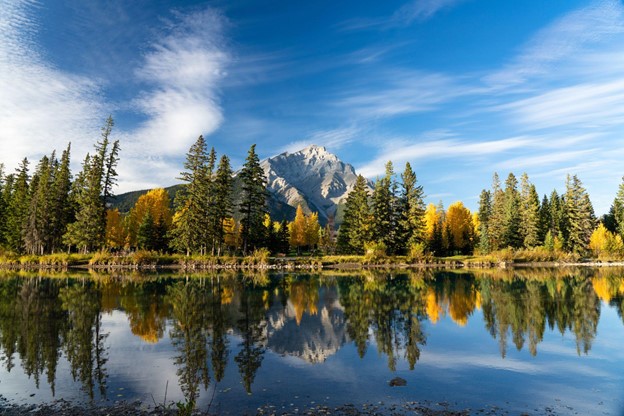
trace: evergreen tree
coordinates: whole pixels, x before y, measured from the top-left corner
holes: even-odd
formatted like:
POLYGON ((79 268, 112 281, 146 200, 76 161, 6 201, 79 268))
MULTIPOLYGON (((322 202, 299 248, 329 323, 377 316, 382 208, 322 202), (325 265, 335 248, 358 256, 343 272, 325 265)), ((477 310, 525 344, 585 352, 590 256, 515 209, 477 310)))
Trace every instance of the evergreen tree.
POLYGON ((50 251, 54 252, 62 246, 62 238, 66 231, 68 225, 72 220, 74 215, 73 208, 70 199, 70 195, 72 183, 72 178, 70 168, 70 157, 71 145, 69 144, 66 150, 63 151, 60 162, 56 166, 53 182, 51 188, 51 192, 50 209, 51 213, 50 232, 50 251))
POLYGON ((29 184, 30 178, 28 172, 28 160, 24 158, 17 169, 15 176, 8 181, 10 185, 10 194, 7 200, 7 204, 5 234, 5 240, 8 248, 16 252, 22 252, 24 248, 23 243, 23 232, 28 216, 30 201, 29 184))
POLYGON ((396 184, 393 178, 394 174, 392 162, 388 161, 385 167, 386 172, 384 177, 377 180, 373 191, 372 200, 373 221, 372 230, 372 239, 378 242, 383 242, 388 249, 389 253, 394 253, 396 250, 397 240, 398 213, 397 211, 396 184))
POLYGON ((50 200, 49 196, 52 183, 52 174, 51 174, 54 157, 54 154, 51 161, 46 155, 40 161, 34 173, 30 186, 30 194, 31 194, 27 217, 23 231, 23 242, 26 252, 30 254, 37 254, 42 255, 46 252, 50 234, 49 226, 51 222, 50 200))
POLYGON ((409 247, 410 246, 417 243, 424 243, 426 239, 425 236, 425 208, 423 187, 417 184, 417 178, 410 165, 407 161, 402 177, 402 192, 400 200, 400 229, 402 233, 400 240, 409 247))
POLYGON ((498 174, 494 172, 491 196, 492 194, 492 210, 490 218, 488 222, 488 228, 490 239, 490 249, 495 251, 506 246, 505 233, 505 194, 501 188, 498 174))
POLYGON ((368 203, 368 187, 365 178, 358 174, 354 188, 349 194, 346 201, 343 222, 340 227, 338 235, 337 247, 340 252, 349 254, 354 253, 363 253, 364 247, 364 243, 370 241, 372 237, 371 221, 372 215, 368 203))
POLYGON ((84 161, 82 171, 74 186, 74 196, 77 206, 75 221, 68 226, 64 238, 65 244, 77 246, 83 252, 87 252, 104 247, 106 240, 106 198, 112 196, 112 188, 115 184, 117 174, 115 170, 118 160, 119 142, 115 141, 110 149, 110 140, 109 140, 113 125, 112 119, 110 116, 102 130, 102 139, 96 143, 94 156, 87 155, 84 161))
POLYGON ((490 221, 492 214, 492 207, 491 192, 484 189, 480 194, 478 215, 478 219, 480 224, 479 229, 479 238, 478 245, 480 252, 484 254, 489 253, 491 249, 490 244, 490 221))
POLYGON ((587 252, 591 235, 595 227, 595 217, 592 205, 588 195, 581 182, 576 175, 571 177, 568 175, 566 181, 566 187, 565 202, 569 231, 567 242, 568 247, 571 251, 583 254, 587 252))
POLYGON ((520 196, 517 189, 517 180, 514 174, 510 173, 505 183, 504 200, 504 218, 503 247, 509 246, 515 248, 522 246, 522 240, 520 232, 520 224, 521 220, 520 207, 520 196))
POLYGON ((239 177, 242 183, 242 196, 239 206, 239 210, 242 215, 242 245, 244 253, 261 246, 263 238, 263 221, 266 210, 266 201, 267 197, 266 184, 266 179, 255 150, 255 143, 250 149, 244 165, 239 173, 239 177))
POLYGON ((290 249, 289 243, 290 239, 288 225, 287 221, 285 219, 281 221, 278 234, 278 252, 288 254, 290 249))
POLYGON ((208 174, 208 162, 207 147, 204 138, 200 135, 197 140, 190 148, 184 164, 185 171, 181 173, 180 179, 188 183, 182 192, 178 192, 176 199, 177 211, 172 232, 172 244, 177 250, 186 252, 187 256, 196 251, 205 252, 205 232, 208 227, 208 207, 207 200, 209 179, 208 174))
POLYGON ((216 243, 218 254, 221 254, 225 236, 223 222, 232 215, 232 210, 233 204, 231 195, 233 182, 232 173, 229 158, 223 154, 220 160, 217 169, 213 189, 214 222, 213 227, 215 231, 216 243))
POLYGON ((616 196, 612 205, 613 216, 616 230, 623 239, 624 237, 624 177, 622 177, 622 182, 619 186, 616 196))
POLYGON ((544 243, 547 234, 550 230, 551 218, 551 211, 550 202, 547 195, 544 195, 542 201, 540 205, 539 214, 539 228, 538 237, 540 242, 544 243))
POLYGON ((529 182, 528 176, 525 172, 521 178, 520 207, 520 230, 524 247, 533 247, 539 245, 539 198, 534 185, 529 182))
POLYGON ((138 228, 137 235, 137 244, 140 249, 150 250, 154 250, 156 241, 156 225, 153 217, 150 211, 147 211, 141 223, 138 228))

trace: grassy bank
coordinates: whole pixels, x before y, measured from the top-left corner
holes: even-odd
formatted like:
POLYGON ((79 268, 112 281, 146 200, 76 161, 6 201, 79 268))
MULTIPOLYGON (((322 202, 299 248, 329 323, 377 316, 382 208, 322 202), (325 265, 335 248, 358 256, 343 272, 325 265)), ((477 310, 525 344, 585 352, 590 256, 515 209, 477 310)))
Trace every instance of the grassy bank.
POLYGON ((586 258, 570 253, 558 252, 536 248, 517 250, 507 249, 485 255, 461 255, 446 257, 435 257, 429 254, 417 256, 389 256, 382 253, 370 252, 364 255, 284 256, 272 257, 267 250, 260 249, 247 256, 211 256, 168 254, 149 251, 139 251, 122 254, 104 251, 88 254, 75 254, 59 253, 41 256, 6 253, 0 254, 0 267, 7 269, 67 268, 114 269, 118 268, 131 269, 147 269, 168 268, 189 270, 230 269, 349 269, 387 267, 409 268, 416 267, 464 267, 475 268, 504 267, 518 265, 546 264, 557 265, 584 265, 622 265, 622 259, 586 258))

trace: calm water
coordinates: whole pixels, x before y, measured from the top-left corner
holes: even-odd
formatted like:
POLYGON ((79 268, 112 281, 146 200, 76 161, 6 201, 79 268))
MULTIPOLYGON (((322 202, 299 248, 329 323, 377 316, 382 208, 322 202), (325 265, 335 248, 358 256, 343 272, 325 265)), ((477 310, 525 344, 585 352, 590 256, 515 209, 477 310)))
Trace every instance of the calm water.
POLYGON ((174 401, 196 401, 197 407, 226 414, 255 413, 257 407, 266 403, 291 409, 323 404, 402 403, 406 401, 446 402, 454 409, 486 409, 497 405, 513 413, 600 414, 621 415, 624 408, 624 270, 611 268, 574 270, 489 270, 481 272, 324 273, 320 275, 252 275, 220 274, 189 276, 34 275, 11 273, 0 274, 0 394, 16 403, 42 402, 60 398, 85 402, 108 403, 121 399, 142 401, 150 404, 174 401), (397 375, 407 380, 407 387, 389 387, 388 381, 397 375))

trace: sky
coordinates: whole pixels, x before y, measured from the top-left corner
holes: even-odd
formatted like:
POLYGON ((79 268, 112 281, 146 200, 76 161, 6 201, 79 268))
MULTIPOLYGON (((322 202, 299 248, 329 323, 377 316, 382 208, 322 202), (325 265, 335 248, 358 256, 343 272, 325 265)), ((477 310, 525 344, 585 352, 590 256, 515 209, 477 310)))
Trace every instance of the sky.
POLYGON ((409 161, 430 202, 449 204, 460 199, 471 209, 476 210, 481 189, 490 187, 494 171, 504 180, 510 172, 527 173, 541 195, 564 191, 566 174, 577 174, 588 190, 598 216, 608 211, 624 173, 624 6, 621 0, 582 1, 578 0, 443 0, 373 1, 361 0, 269 1, 57 0, 51 1, 3 0, 0 9, 0 161, 10 173, 24 156, 34 163, 54 149, 60 152, 71 142, 74 173, 100 136, 100 130, 109 114, 116 120, 112 138, 121 140, 118 193, 175 184, 188 150, 201 133, 220 155, 227 154, 238 169, 254 142, 261 158, 299 150, 310 144, 322 145, 372 180, 384 174, 384 164, 391 159, 398 174, 409 161))

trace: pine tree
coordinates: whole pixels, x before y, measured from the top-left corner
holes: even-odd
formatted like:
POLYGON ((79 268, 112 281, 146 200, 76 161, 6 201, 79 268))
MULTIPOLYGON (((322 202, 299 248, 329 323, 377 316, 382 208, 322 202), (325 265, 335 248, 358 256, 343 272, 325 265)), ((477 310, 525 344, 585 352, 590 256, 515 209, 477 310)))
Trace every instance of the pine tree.
POLYGON ((383 242, 388 249, 389 253, 393 253, 396 251, 397 239, 398 212, 397 211, 396 185, 394 183, 394 174, 392 162, 387 162, 385 176, 377 180, 373 191, 372 200, 373 221, 372 230, 372 239, 378 242, 383 242))
POLYGON ((0 163, 0 249, 5 245, 5 234, 6 214, 6 210, 7 206, 5 198, 6 182, 5 174, 4 169, 4 164, 0 163))
POLYGON ((176 202, 177 210, 171 235, 173 245, 177 250, 186 252, 187 256, 196 251, 205 252, 205 232, 208 228, 208 209, 207 200, 209 179, 207 166, 208 162, 207 147, 204 138, 200 135, 197 140, 190 148, 184 164, 185 171, 181 172, 180 179, 188 183, 183 191, 177 193, 176 202))
POLYGON ((529 182, 528 176, 525 172, 521 177, 520 208, 520 231, 524 247, 528 248, 537 246, 539 243, 539 198, 534 185, 529 182))
POLYGON ((278 234, 278 252, 288 254, 290 250, 289 242, 290 240, 288 225, 287 221, 285 219, 281 221, 278 234))
POLYGON ((27 220, 30 201, 29 184, 30 178, 28 174, 28 160, 24 158, 17 169, 15 176, 10 181, 10 194, 7 200, 5 239, 8 248, 16 252, 22 252, 24 248, 23 241, 23 231, 27 220))
POLYGON ((366 181, 363 176, 358 175, 354 188, 348 195, 345 205, 345 210, 343 222, 340 227, 338 235, 337 247, 340 252, 348 254, 359 253, 363 253, 364 247, 364 243, 371 241, 372 235, 372 229, 371 225, 372 215, 368 202, 369 195, 366 181))
POLYGON ((138 228, 137 235, 137 246, 141 249, 150 250, 154 250, 156 241, 155 227, 155 223, 154 218, 149 210, 148 210, 144 216, 141 223, 138 228))
POLYGON ((50 197, 50 190, 52 183, 52 171, 54 162, 54 154, 51 159, 45 156, 40 161, 33 175, 30 192, 31 195, 27 218, 23 230, 23 242, 26 253, 43 255, 47 250, 47 244, 50 237, 49 226, 51 222, 50 197))
POLYGON ((490 239, 490 249, 494 251, 506 247, 505 231, 505 194, 501 188, 498 174, 494 172, 491 196, 492 194, 492 210, 490 218, 488 222, 488 228, 490 239))
POLYGON ((514 174, 510 173, 505 183, 504 200, 504 228, 503 237, 504 247, 509 246, 515 248, 522 246, 522 240, 520 232, 520 224, 521 220, 520 207, 520 196, 517 190, 517 180, 514 174))
POLYGON ((490 244, 490 221, 492 214, 491 192, 484 189, 480 194, 478 215, 479 227, 479 238, 478 245, 479 251, 483 254, 489 253, 491 249, 490 244))
POLYGON ((60 162, 55 169, 54 178, 52 185, 50 207, 51 214, 50 233, 50 251, 54 252, 61 248, 63 235, 65 234, 68 225, 72 220, 75 214, 70 199, 70 195, 72 183, 72 177, 70 167, 70 160, 71 144, 69 144, 66 150, 63 151, 60 162))
POLYGON ((425 230, 426 226, 425 221, 425 208, 423 187, 417 184, 417 177, 408 161, 402 176, 402 194, 400 200, 400 229, 402 232, 401 241, 409 247, 414 244, 425 242, 425 230))
POLYGON ((566 181, 566 186, 565 203, 569 229, 569 233, 567 243, 570 250, 574 252, 583 254, 587 252, 591 236, 595 226, 595 217, 592 205, 588 195, 581 182, 576 175, 571 177, 568 175, 566 181))
POLYGON ((623 239, 624 237, 624 177, 622 177, 622 182, 619 186, 616 196, 612 205, 613 215, 615 222, 615 226, 616 230, 623 239))
POLYGON ((539 231, 538 236, 540 243, 545 243, 546 234, 550 231, 551 217, 551 211, 550 202, 547 195, 544 195, 542 201, 540 205, 539 214, 539 231))
POLYGON ((228 156, 223 155, 220 160, 218 165, 214 182, 213 194, 214 218, 215 222, 213 226, 215 231, 216 243, 218 254, 221 254, 225 236, 223 222, 232 215, 233 204, 231 195, 233 183, 232 172, 228 156))
POLYGON ((263 237, 262 224, 266 208, 267 191, 266 190, 266 179, 255 150, 255 143, 250 149, 244 165, 239 173, 239 177, 242 183, 242 196, 239 206, 239 210, 242 215, 242 244, 244 253, 261 246, 263 237))

